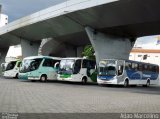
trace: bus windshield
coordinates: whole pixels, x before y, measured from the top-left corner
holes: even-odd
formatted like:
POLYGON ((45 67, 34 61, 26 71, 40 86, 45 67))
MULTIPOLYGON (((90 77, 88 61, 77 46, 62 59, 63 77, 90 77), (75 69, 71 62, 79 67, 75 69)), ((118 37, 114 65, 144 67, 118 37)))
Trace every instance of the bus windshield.
POLYGON ((65 60, 61 60, 60 64, 60 68, 59 71, 61 75, 61 73, 72 74, 74 69, 75 60, 69 59, 63 59, 65 60))
POLYGON ((23 73, 24 73, 36 70, 40 67, 39 66, 41 63, 43 59, 41 58, 37 58, 39 59, 27 59, 23 60, 22 65, 20 69, 20 72, 23 73))
POLYGON ((99 66, 99 75, 102 76, 115 76, 116 74, 116 61, 114 60, 103 60, 105 61, 100 61, 99 66))
POLYGON ((5 67, 4 65, 5 71, 11 70, 15 67, 16 63, 16 61, 12 61, 8 63, 7 63, 5 67))

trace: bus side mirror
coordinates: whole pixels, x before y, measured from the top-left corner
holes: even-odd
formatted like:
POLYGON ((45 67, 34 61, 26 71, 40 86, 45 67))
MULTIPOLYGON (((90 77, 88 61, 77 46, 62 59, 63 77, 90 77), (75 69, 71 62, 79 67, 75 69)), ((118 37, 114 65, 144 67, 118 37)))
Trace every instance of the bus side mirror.
POLYGON ((121 70, 121 66, 118 66, 118 70, 121 70))
POLYGON ((95 64, 95 69, 96 71, 97 67, 95 64))
POLYGON ((54 68, 59 68, 59 62, 56 62, 54 66, 54 68))

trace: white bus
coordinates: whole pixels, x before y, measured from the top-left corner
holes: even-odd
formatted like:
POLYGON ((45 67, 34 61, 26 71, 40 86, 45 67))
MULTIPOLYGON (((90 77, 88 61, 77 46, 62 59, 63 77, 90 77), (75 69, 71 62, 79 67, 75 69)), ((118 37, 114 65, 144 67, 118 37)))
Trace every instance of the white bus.
POLYGON ((25 79, 33 81, 38 80, 42 81, 43 82, 47 81, 48 80, 57 80, 57 74, 59 66, 59 61, 60 63, 61 58, 45 56, 30 56, 32 57, 27 57, 23 59, 22 64, 20 69, 19 78, 21 79, 25 79))
POLYGON ((2 69, 3 73, 4 78, 5 77, 18 78, 19 70, 21 62, 20 60, 15 60, 17 61, 12 61, 4 63, 1 64, 2 69))
POLYGON ((60 65, 58 75, 58 80, 63 81, 81 82, 84 84, 86 84, 88 82, 96 82, 97 76, 97 75, 95 67, 96 67, 96 62, 93 60, 86 59, 82 58, 63 58, 60 63, 60 65))
POLYGON ((136 61, 127 60, 109 59, 104 59, 99 62, 98 76, 97 79, 98 84, 112 84, 123 85, 126 87, 130 85, 139 85, 148 86, 154 84, 158 84, 159 80, 159 66, 155 64, 144 63, 136 61))

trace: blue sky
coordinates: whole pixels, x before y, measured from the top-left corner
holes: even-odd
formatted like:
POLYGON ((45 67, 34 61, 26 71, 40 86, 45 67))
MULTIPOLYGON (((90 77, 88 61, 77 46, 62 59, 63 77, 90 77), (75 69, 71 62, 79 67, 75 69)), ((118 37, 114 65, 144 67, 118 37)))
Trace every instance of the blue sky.
POLYGON ((0 0, 0 4, 2 5, 2 11, 3 13, 8 15, 9 17, 9 22, 13 21, 20 18, 33 13, 46 8, 65 1, 67 0, 0 0))

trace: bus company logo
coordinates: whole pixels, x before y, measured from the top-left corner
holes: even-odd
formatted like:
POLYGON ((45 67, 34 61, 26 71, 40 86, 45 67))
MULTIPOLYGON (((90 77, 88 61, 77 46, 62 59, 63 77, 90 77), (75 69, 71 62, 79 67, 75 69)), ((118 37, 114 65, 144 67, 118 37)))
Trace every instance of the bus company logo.
POLYGON ((120 118, 123 119, 159 119, 160 117, 160 115, 157 113, 121 113, 120 118))
POLYGON ((152 75, 143 74, 143 77, 147 77, 150 78, 151 76, 152 75))

